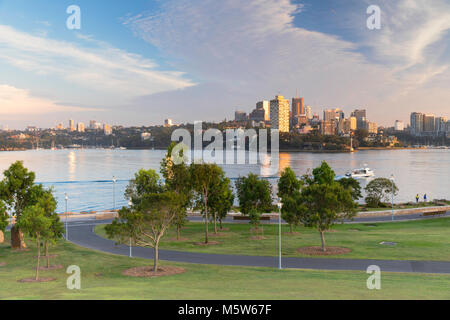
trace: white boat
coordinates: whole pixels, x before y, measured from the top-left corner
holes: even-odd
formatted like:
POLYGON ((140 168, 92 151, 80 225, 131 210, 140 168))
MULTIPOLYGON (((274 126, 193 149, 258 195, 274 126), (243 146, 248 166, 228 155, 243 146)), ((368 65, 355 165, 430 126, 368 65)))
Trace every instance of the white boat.
POLYGON ((362 168, 360 169, 355 169, 350 172, 349 171, 346 175, 346 177, 357 178, 365 178, 372 177, 375 175, 373 170, 372 170, 369 168, 362 168))

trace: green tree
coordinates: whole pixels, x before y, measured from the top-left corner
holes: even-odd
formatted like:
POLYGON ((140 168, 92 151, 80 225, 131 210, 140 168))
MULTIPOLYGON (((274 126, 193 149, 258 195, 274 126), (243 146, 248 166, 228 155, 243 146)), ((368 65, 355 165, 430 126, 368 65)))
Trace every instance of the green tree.
MULTIPOLYGON (((34 186, 35 173, 25 168, 22 161, 17 161, 10 166, 3 174, 4 178, 0 183, 0 200, 3 200, 9 209, 14 212, 16 218, 16 222, 19 222, 23 211, 28 206, 30 206, 36 203, 36 194, 40 187, 35 185, 34 186)), ((27 246, 23 240, 23 234, 17 225, 14 225, 11 230, 11 247, 14 249, 22 249, 27 246)))
POLYGON ((7 213, 5 205, 0 200, 0 244, 4 242, 4 233, 9 223, 9 217, 7 213))
POLYGON ((295 200, 296 211, 299 215, 299 219, 307 227, 311 227, 315 228, 319 231, 321 238, 321 245, 322 251, 326 252, 326 246, 324 233, 337 223, 342 222, 346 219, 352 219, 356 214, 357 203, 353 201, 352 192, 351 188, 346 188, 334 180, 335 173, 324 161, 319 168, 313 169, 313 177, 308 178, 308 184, 304 187, 295 200))
POLYGON ((55 244, 57 240, 62 239, 64 232, 64 224, 60 220, 60 216, 56 213, 57 203, 56 199, 54 197, 52 189, 43 190, 43 191, 37 203, 40 207, 44 210, 45 216, 51 220, 51 225, 48 233, 45 238, 44 247, 44 256, 47 260, 47 268, 50 268, 50 259, 49 248, 50 244, 55 244))
POLYGON ((166 231, 171 225, 173 220, 177 215, 179 210, 182 210, 183 200, 179 195, 173 192, 163 192, 165 193, 149 194, 144 195, 137 205, 134 205, 129 208, 124 207, 119 212, 119 217, 114 220, 111 225, 106 226, 106 231, 109 238, 114 239, 118 239, 122 241, 132 237, 137 245, 141 246, 154 248, 154 263, 153 270, 156 274, 159 264, 159 244, 166 231))
POLYGON ((36 240, 37 248, 37 261, 35 281, 39 281, 39 274, 41 251, 41 240, 52 236, 50 231, 52 223, 51 218, 47 217, 44 208, 37 204, 25 208, 20 219, 17 223, 18 227, 22 230, 28 233, 30 237, 36 240))
POLYGON ((189 166, 186 165, 187 160, 184 156, 182 150, 180 155, 181 159, 180 164, 174 164, 173 157, 173 151, 176 145, 174 142, 169 147, 166 156, 162 161, 160 171, 165 181, 165 188, 166 190, 175 192, 184 198, 182 207, 184 210, 179 210, 179 215, 176 216, 173 222, 177 232, 177 240, 180 240, 180 235, 182 227, 187 223, 187 210, 192 206, 193 196, 189 166))
POLYGON ((271 210, 272 204, 272 197, 270 185, 267 180, 260 179, 257 175, 251 173, 245 177, 239 177, 235 183, 241 212, 245 215, 249 215, 251 224, 255 225, 257 230, 260 222, 260 214, 271 210))
POLYGON ((234 196, 233 192, 231 188, 231 183, 229 179, 224 176, 226 175, 222 172, 220 175, 220 180, 216 186, 212 188, 208 198, 208 204, 210 211, 213 215, 214 227, 214 233, 217 234, 217 220, 220 224, 220 229, 222 229, 222 221, 227 215, 233 205, 234 201, 234 196))
POLYGON ((367 206, 372 207, 380 207, 383 201, 389 201, 389 197, 393 194, 396 195, 399 189, 394 182, 389 179, 385 178, 376 178, 369 183, 365 188, 366 193, 367 195, 365 199, 367 206))
POLYGON ((135 204, 142 199, 143 196, 147 194, 157 193, 161 193, 163 190, 159 176, 156 171, 151 169, 147 170, 141 169, 135 175, 134 179, 131 180, 125 191, 125 197, 131 200, 135 204))
POLYGON ((196 194, 196 200, 195 198, 196 207, 200 209, 203 214, 205 218, 205 244, 209 243, 208 242, 208 231, 209 211, 208 200, 209 196, 216 187, 220 184, 222 174, 223 176, 223 171, 220 167, 215 164, 198 164, 192 163, 190 169, 192 185, 193 189, 196 194))
POLYGON ((293 227, 298 225, 299 223, 298 215, 295 211, 295 206, 292 200, 294 196, 298 194, 303 184, 301 180, 297 179, 296 175, 292 169, 288 166, 281 174, 278 184, 278 197, 280 198, 283 205, 281 211, 282 216, 283 220, 287 222, 290 228, 290 233, 293 234, 293 227))
POLYGON ((338 182, 345 188, 351 188, 352 198, 356 201, 362 198, 361 190, 361 186, 359 182, 356 179, 352 178, 343 178, 338 180, 338 182))

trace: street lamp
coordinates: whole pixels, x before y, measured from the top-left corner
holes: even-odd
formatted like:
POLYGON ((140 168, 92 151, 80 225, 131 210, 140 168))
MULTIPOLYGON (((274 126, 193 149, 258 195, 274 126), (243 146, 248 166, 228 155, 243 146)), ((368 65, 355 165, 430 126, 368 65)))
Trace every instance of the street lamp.
POLYGON ((69 194, 65 193, 65 207, 66 223, 66 240, 68 240, 68 199, 69 201, 68 195, 69 194))
POLYGON ((278 199, 278 203, 277 204, 279 211, 279 270, 283 269, 282 268, 281 257, 281 210, 282 206, 281 199, 278 199))
MULTIPOLYGON (((132 258, 132 238, 130 233, 129 248, 129 258, 132 258)), ((130 197, 128 204, 130 208, 132 206, 132 202, 130 197)))
POLYGON ((113 183, 113 210, 117 209, 116 208, 116 204, 115 193, 116 193, 115 191, 115 187, 117 180, 115 176, 113 176, 113 181, 112 179, 113 183))
POLYGON ((390 179, 392 183, 392 221, 394 221, 394 175, 392 174, 390 178, 390 179))

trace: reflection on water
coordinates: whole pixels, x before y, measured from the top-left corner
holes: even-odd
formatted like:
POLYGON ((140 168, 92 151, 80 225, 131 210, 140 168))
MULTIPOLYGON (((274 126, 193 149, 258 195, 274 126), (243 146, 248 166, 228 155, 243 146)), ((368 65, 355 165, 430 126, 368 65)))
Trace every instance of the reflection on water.
MULTIPOLYGON (((69 193, 69 211, 86 211, 112 208, 113 198, 112 176, 116 176, 118 180, 116 187, 117 205, 126 205, 127 200, 123 198, 123 193, 128 182, 135 172, 142 168, 150 168, 159 172, 160 162, 166 151, 152 150, 143 150, 139 151, 127 150, 41 150, 39 151, 11 152, 0 152, 0 168, 2 172, 13 162, 17 160, 23 160, 26 167, 36 172, 36 180, 46 186, 54 186, 59 203, 58 211, 64 211, 64 192, 69 193)), ((376 177, 389 177, 393 174, 400 191, 395 201, 413 201, 416 194, 422 195, 426 192, 429 199, 440 198, 450 198, 450 150, 403 150, 387 151, 361 151, 356 153, 330 154, 295 153, 280 153, 279 164, 281 170, 289 166, 300 176, 320 165, 321 161, 326 160, 339 176, 350 170, 362 167, 366 165, 375 171, 376 177)), ((223 167, 228 177, 233 178, 253 172, 267 176, 272 176, 269 166, 261 168, 254 165, 225 165, 223 167)), ((269 154, 264 160, 268 165, 270 158, 269 154)), ((368 180, 361 180, 364 187, 368 180)))

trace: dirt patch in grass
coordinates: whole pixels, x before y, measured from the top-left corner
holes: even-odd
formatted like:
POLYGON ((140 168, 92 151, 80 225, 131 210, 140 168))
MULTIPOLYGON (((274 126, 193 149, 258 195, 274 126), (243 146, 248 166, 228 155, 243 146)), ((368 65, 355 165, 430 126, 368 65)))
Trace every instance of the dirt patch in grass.
POLYGON ((263 236, 252 236, 248 238, 251 240, 264 240, 268 239, 267 237, 263 236))
POLYGON ((7 264, 8 263, 2 262, 0 262, 0 267, 6 266, 7 264))
POLYGON ((211 233, 213 234, 209 234, 210 237, 225 237, 233 235, 235 233, 224 233, 218 232, 217 234, 211 233))
POLYGON ((145 266, 143 267, 137 267, 126 270, 121 273, 125 276, 140 277, 146 277, 150 278, 166 276, 185 273, 187 271, 183 268, 179 267, 169 266, 159 267, 156 273, 153 271, 153 267, 145 266))
POLYGON ((352 228, 354 229, 349 229, 349 231, 354 232, 358 232, 362 230, 358 229, 352 228))
POLYGON ((49 282, 57 280, 56 278, 41 278, 38 280, 37 280, 34 278, 28 278, 24 279, 18 280, 18 282, 25 283, 38 283, 49 282))
POLYGON ((28 248, 25 248, 21 249, 12 249, 13 252, 21 253, 22 252, 28 252, 31 250, 28 248))
POLYGON ((316 246, 310 246, 308 247, 304 247, 297 249, 297 252, 302 254, 316 256, 340 255, 350 253, 352 250, 348 248, 338 247, 326 247, 326 251, 324 253, 321 248, 322 247, 316 246))
POLYGON ((57 270, 65 268, 61 265, 50 265, 49 267, 45 266, 42 266, 38 269, 46 271, 47 270, 57 270))
POLYGON ((194 245, 201 246, 217 245, 221 243, 220 242, 214 241, 208 241, 208 243, 202 242, 195 242, 194 245))
POLYGON ((228 228, 224 227, 224 228, 218 230, 221 231, 230 231, 230 228, 228 228))

